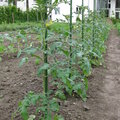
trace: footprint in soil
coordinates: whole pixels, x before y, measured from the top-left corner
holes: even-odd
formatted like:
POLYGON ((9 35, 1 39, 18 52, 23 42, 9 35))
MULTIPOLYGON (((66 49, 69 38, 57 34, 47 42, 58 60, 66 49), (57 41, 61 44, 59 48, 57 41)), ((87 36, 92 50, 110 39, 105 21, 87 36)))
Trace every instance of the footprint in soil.
POLYGON ((1 89, 0 87, 0 91, 5 90, 3 87, 1 89))
POLYGON ((10 86, 10 84, 8 83, 1 83, 1 86, 6 87, 6 86, 10 86))

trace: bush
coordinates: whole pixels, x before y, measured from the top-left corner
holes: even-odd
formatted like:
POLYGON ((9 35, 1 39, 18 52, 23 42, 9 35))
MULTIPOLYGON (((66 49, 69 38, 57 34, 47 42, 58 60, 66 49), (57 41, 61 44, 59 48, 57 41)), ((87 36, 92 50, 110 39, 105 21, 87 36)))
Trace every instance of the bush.
POLYGON ((5 23, 11 23, 22 22, 26 22, 27 20, 27 14, 29 17, 29 21, 35 22, 33 21, 39 21, 40 19, 40 12, 36 10, 32 9, 29 11, 25 11, 25 12, 21 10, 18 8, 15 7, 17 6, 1 6, 0 9, 0 24, 5 23))
POLYGON ((110 19, 112 20, 113 24, 120 23, 120 19, 112 18, 110 19))
POLYGON ((120 22, 115 24, 117 25, 116 26, 118 30, 118 31, 120 35, 120 22))

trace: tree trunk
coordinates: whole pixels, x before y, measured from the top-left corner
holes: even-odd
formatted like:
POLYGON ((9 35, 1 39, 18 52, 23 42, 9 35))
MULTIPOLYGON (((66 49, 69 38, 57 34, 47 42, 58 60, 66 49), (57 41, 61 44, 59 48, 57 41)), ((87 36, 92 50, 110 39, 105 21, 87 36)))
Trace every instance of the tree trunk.
POLYGON ((13 24, 15 20, 14 16, 14 13, 12 13, 12 20, 13 24))
POLYGON ((37 23, 39 20, 38 11, 36 11, 36 13, 37 23))
POLYGON ((26 0, 26 5, 27 17, 27 21, 29 21, 29 0, 26 0))
POLYGON ((29 11, 29 0, 26 0, 26 10, 29 11))
POLYGON ((8 5, 10 5, 11 1, 9 0, 8 1, 8 5))
POLYGON ((17 0, 13 0, 13 5, 17 7, 17 0))

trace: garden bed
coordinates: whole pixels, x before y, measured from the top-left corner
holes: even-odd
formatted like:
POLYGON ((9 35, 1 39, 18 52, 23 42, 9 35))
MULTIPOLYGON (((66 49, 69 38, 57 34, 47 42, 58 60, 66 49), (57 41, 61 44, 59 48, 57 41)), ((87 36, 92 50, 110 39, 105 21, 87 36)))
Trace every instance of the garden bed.
MULTIPOLYGON (((92 74, 89 78, 89 87, 87 97, 88 98, 87 102, 83 102, 80 98, 72 97, 68 97, 66 101, 60 101, 60 115, 61 113, 63 117, 64 115, 65 120, 114 120, 112 119, 117 120, 119 119, 119 113, 115 113, 115 112, 119 112, 117 108, 115 107, 119 106, 119 96, 117 95, 117 91, 120 91, 119 82, 120 84, 120 75, 118 71, 119 71, 120 66, 119 61, 120 61, 119 57, 120 51, 119 47, 117 47, 120 39, 118 38, 116 30, 113 30, 107 43, 108 48, 105 56, 106 66, 107 64, 106 69, 103 67, 93 68, 92 73, 92 74), (111 90, 111 86, 105 86, 106 84, 109 85, 106 81, 106 76, 110 76, 111 72, 115 74, 109 78, 109 80, 117 82, 116 87, 111 90), (117 96, 112 100, 114 101, 109 100, 112 98, 109 96, 114 96, 114 98, 116 94, 117 96), (109 91, 105 89, 110 89, 111 94, 108 93, 109 91), (110 61, 109 56, 113 56, 112 57, 110 61), (114 108, 114 110, 113 114, 109 114, 113 111, 114 108), (114 62, 112 60, 114 58, 116 58, 114 62), (112 38, 115 38, 113 39, 117 42, 114 42, 112 38), (117 106, 113 103, 116 102, 117 106), (105 101, 107 97, 108 101, 105 101), (115 79, 112 78, 114 75, 115 79), (106 94, 105 96, 103 95, 106 94), (109 104, 110 101, 110 106, 109 104)), ((21 59, 21 58, 17 59, 15 54, 14 56, 7 58, 9 57, 4 57, 4 59, 0 64, 0 120, 10 120, 11 118, 12 113, 13 113, 17 110, 19 101, 21 101, 24 97, 30 91, 41 92, 42 90, 42 78, 38 78, 36 74, 38 68, 34 65, 34 61, 35 60, 31 59, 28 64, 23 65, 25 66, 19 67, 19 63, 21 59)), ((22 120, 19 114, 18 116, 18 113, 14 120, 22 120)), ((52 87, 49 83, 49 86, 52 90, 52 87)))

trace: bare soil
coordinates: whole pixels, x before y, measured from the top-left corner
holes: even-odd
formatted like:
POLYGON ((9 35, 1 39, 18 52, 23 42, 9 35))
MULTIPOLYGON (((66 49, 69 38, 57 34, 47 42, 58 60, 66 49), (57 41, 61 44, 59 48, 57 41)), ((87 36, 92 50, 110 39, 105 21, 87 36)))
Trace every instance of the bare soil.
MULTIPOLYGON (((64 116, 65 120, 120 120, 120 37, 118 34, 117 30, 113 29, 114 30, 111 30, 109 38, 107 42, 107 52, 105 56, 105 67, 101 66, 97 68, 93 68, 92 76, 90 76, 89 81, 88 99, 87 102, 83 102, 80 98, 69 98, 65 101, 61 103, 60 111, 63 116, 64 116)), ((11 114, 16 110, 18 106, 18 102, 23 99, 26 94, 30 91, 32 91, 41 92, 42 88, 42 78, 38 78, 36 74, 37 68, 38 67, 34 65, 34 61, 31 61, 20 68, 18 66, 20 59, 17 59, 13 54, 13 58, 4 57, 4 61, 0 63, 0 120, 11 120, 11 114)), ((15 120, 22 120, 18 114, 15 120)))

